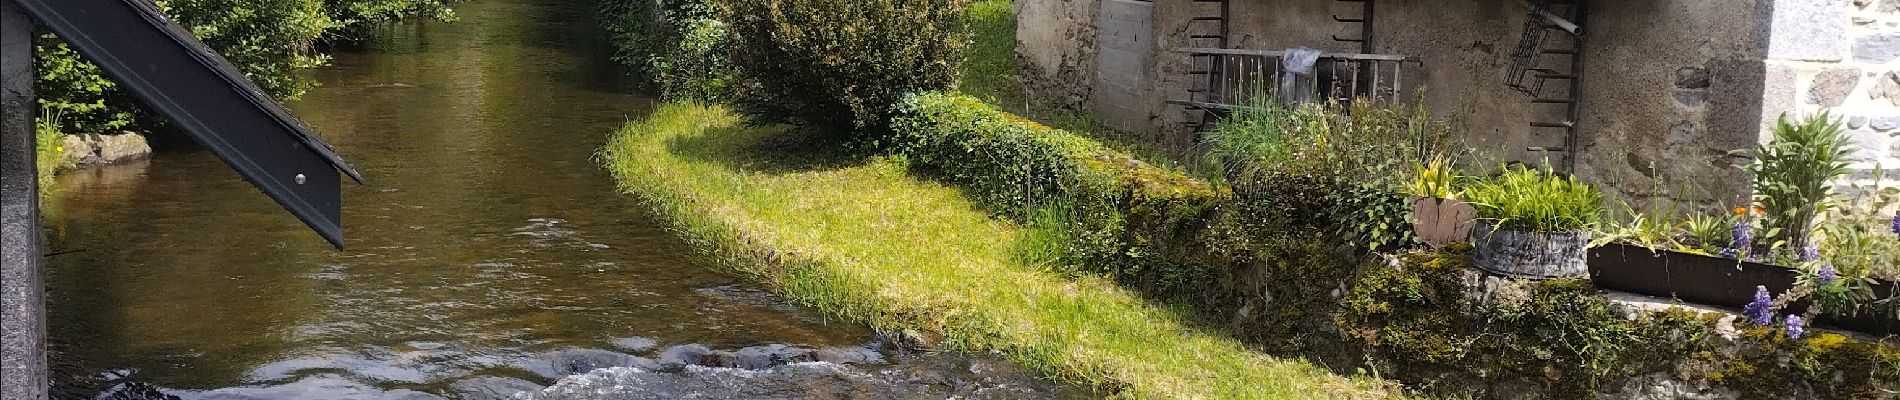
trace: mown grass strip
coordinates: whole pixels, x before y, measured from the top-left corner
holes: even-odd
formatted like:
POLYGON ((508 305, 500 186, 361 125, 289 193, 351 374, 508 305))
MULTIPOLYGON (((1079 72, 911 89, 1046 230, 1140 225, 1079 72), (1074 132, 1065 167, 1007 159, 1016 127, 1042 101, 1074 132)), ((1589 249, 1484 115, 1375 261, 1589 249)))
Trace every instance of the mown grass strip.
POLYGON ((1303 362, 1277 359, 1248 350, 1233 340, 1195 331, 1176 312, 1146 304, 1136 296, 1100 279, 1070 280, 1023 265, 1011 256, 1025 230, 986 215, 957 189, 911 177, 899 161, 884 158, 854 159, 829 155, 802 144, 797 133, 778 127, 746 127, 738 116, 721 106, 665 105, 646 120, 630 124, 614 135, 601 156, 626 193, 641 197, 724 266, 774 288, 788 298, 885 331, 918 330, 944 334, 946 347, 969 351, 994 351, 1060 379, 1091 385, 1128 398, 1323 399, 1385 397, 1372 382, 1349 380, 1303 362))

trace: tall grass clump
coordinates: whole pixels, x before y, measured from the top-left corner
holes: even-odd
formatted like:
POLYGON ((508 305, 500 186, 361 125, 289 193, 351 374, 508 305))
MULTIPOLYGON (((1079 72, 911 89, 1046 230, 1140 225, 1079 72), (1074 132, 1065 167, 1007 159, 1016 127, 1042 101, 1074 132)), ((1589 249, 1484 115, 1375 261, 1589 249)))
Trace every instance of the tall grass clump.
POLYGON ((1791 121, 1785 113, 1778 120, 1770 141, 1757 147, 1752 154, 1758 161, 1743 167, 1753 179, 1754 200, 1764 213, 1763 224, 1768 240, 1756 242, 1765 250, 1786 249, 1808 249, 1819 216, 1830 210, 1837 180, 1846 173, 1854 146, 1842 129, 1842 122, 1824 112, 1800 121, 1791 121))
POLYGON ((1344 242, 1359 250, 1385 250, 1414 243, 1409 222, 1410 204, 1404 193, 1417 164, 1458 152, 1456 123, 1433 118, 1417 101, 1410 104, 1386 104, 1363 98, 1347 104, 1288 104, 1277 102, 1272 95, 1256 95, 1253 103, 1221 121, 1204 139, 1206 154, 1202 162, 1211 174, 1219 174, 1233 185, 1239 205, 1262 217, 1249 222, 1259 234, 1268 234, 1295 226, 1319 227, 1339 233, 1344 242))
POLYGON ((964 57, 967 0, 752 0, 723 2, 723 18, 736 36, 731 57, 739 77, 747 86, 737 104, 762 121, 801 123, 818 127, 823 131, 873 139, 886 132, 891 109, 908 93, 952 88, 964 57))
POLYGON ((62 116, 60 112, 43 106, 40 118, 35 121, 35 140, 37 175, 38 182, 42 194, 47 193, 54 175, 60 170, 66 168, 63 141, 64 136, 59 129, 62 116))
POLYGON ((1515 228, 1541 232, 1562 232, 1594 229, 1600 221, 1604 211, 1602 194, 1594 186, 1581 182, 1573 176, 1560 176, 1548 170, 1506 166, 1499 176, 1478 181, 1464 190, 1465 199, 1476 207, 1480 218, 1491 221, 1501 228, 1515 228))

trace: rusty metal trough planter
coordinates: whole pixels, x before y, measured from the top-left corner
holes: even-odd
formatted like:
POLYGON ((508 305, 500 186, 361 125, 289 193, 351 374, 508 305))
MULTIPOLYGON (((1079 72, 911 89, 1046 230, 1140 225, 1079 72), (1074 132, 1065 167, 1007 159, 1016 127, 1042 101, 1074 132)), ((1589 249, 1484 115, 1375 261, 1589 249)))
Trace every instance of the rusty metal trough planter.
MULTIPOLYGON (((1609 244, 1592 250, 1588 263, 1591 279, 1598 288, 1680 300, 1684 302, 1739 309, 1751 301, 1758 285, 1765 286, 1771 293, 1782 294, 1794 286, 1797 275, 1795 270, 1782 266, 1669 251, 1654 251, 1644 247, 1622 244, 1609 244)), ((1818 323, 1823 326, 1881 336, 1900 334, 1900 322, 1889 315, 1863 313, 1851 318, 1823 316, 1818 323)), ((1895 282, 1878 281, 1872 288, 1877 298, 1888 298, 1896 294, 1895 282)), ((1789 305, 1792 310, 1804 310, 1807 306, 1805 301, 1789 305)))
POLYGON ((1488 272, 1509 277, 1537 279, 1568 278, 1584 278, 1588 276, 1587 257, 1591 235, 1589 231, 1545 232, 1508 228, 1498 229, 1493 221, 1479 221, 1470 239, 1474 248, 1474 265, 1488 272))

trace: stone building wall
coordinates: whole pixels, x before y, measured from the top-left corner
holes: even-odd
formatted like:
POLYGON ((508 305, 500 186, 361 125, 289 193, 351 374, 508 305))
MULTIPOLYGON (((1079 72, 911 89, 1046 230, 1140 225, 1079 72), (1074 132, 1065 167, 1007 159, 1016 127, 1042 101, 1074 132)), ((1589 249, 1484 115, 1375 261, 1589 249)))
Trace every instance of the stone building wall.
POLYGON ((1786 46, 1780 40, 1770 47, 1767 63, 1769 89, 1764 94, 1765 102, 1806 115, 1828 109, 1834 115, 1842 118, 1859 148, 1852 158, 1861 176, 1877 167, 1892 170, 1900 169, 1900 0, 1850 0, 1816 12, 1832 24, 1788 29, 1786 46))
MULTIPOLYGON (((1759 49, 1761 3, 1753 0, 1601 0, 1593 2, 1588 31, 1578 174, 1628 198, 1638 200, 1677 196, 1714 206, 1741 200, 1747 186, 1729 152, 1756 143, 1755 118, 1759 100, 1759 49), (1659 178, 1664 181, 1664 193, 1655 192, 1659 178), (1724 115, 1745 115, 1738 122, 1724 115)), ((1528 151, 1528 147, 1561 147, 1562 130, 1529 127, 1530 121, 1560 121, 1564 110, 1561 104, 1532 105, 1529 97, 1506 86, 1512 51, 1520 39, 1527 12, 1518 2, 1506 0, 1387 0, 1376 3, 1374 52, 1418 57, 1423 64, 1406 67, 1406 89, 1424 89, 1423 101, 1435 114, 1460 121, 1468 131, 1467 143, 1490 158, 1540 163, 1546 154, 1528 151)), ((1332 21, 1331 16, 1359 16, 1358 4, 1326 0, 1278 0, 1274 1, 1234 1, 1231 47, 1272 50, 1303 46, 1330 52, 1359 52, 1359 44, 1332 40, 1332 36, 1359 37, 1359 25, 1332 21)), ((1164 47, 1193 43, 1186 36, 1203 30, 1189 28, 1189 18, 1215 12, 1217 5, 1181 0, 1159 2, 1164 47)), ((1168 51, 1159 57, 1156 79, 1164 96, 1184 97, 1190 65, 1186 56, 1168 51)), ((1160 137, 1178 133, 1178 106, 1159 105, 1151 110, 1161 122, 1153 127, 1160 137)), ((1549 66, 1564 60, 1551 57, 1549 66)))
MULTIPOLYGON (((1846 118, 1862 148, 1855 154, 1863 170, 1878 161, 1900 169, 1899 127, 1900 69, 1900 0, 1595 0, 1588 18, 1578 174, 1639 206, 1653 200, 1680 199, 1709 208, 1727 208, 1747 200, 1747 179, 1736 166, 1751 160, 1735 153, 1758 143, 1781 112, 1811 113, 1825 107, 1846 118)), ((1561 145, 1561 130, 1529 127, 1529 121, 1560 121, 1563 105, 1536 105, 1504 83, 1526 16, 1525 7, 1512 0, 1383 0, 1377 3, 1375 52, 1416 56, 1423 64, 1406 67, 1407 89, 1424 89, 1424 104, 1441 116, 1459 121, 1468 129, 1467 143, 1493 158, 1537 162, 1545 156, 1525 148, 1561 145)), ((1191 18, 1218 15, 1218 3, 1160 0, 1153 3, 1152 48, 1145 73, 1146 91, 1118 93, 1117 98, 1142 97, 1143 110, 1098 105, 1104 80, 1133 70, 1123 63, 1109 69, 1097 63, 1099 28, 1091 23, 1106 0, 1018 0, 1022 76, 1032 96, 1054 105, 1094 113, 1152 141, 1183 149, 1193 144, 1182 123, 1192 114, 1164 100, 1185 97, 1191 80, 1189 58, 1172 48, 1213 45, 1186 37, 1211 31, 1191 18)), ((1358 52, 1358 44, 1331 40, 1332 36, 1357 37, 1358 25, 1334 22, 1331 16, 1358 16, 1358 4, 1331 0, 1234 0, 1230 47, 1266 50, 1308 47, 1330 52, 1358 52)))

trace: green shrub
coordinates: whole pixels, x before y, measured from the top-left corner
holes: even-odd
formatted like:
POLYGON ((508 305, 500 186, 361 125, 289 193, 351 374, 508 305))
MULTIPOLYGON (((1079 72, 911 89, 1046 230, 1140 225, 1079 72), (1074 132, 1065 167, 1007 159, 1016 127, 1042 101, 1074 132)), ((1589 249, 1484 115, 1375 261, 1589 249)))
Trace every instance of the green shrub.
POLYGON ((836 131, 875 135, 886 132, 890 111, 907 93, 952 88, 967 44, 963 23, 966 0, 754 0, 724 2, 724 16, 736 37, 732 58, 741 79, 748 85, 740 105, 750 113, 767 121, 794 121, 825 127, 836 131))
POLYGON ((681 21, 678 27, 678 39, 665 53, 653 56, 647 63, 661 89, 662 97, 669 99, 686 99, 712 102, 723 101, 730 96, 734 79, 727 53, 730 41, 730 35, 724 22, 709 18, 695 18, 681 21))
POLYGON ((647 78, 665 99, 718 102, 729 98, 734 80, 729 57, 731 34, 710 0, 599 0, 597 4, 598 13, 615 51, 614 60, 627 67, 634 73, 647 78))
POLYGON ((1474 205, 1478 212, 1479 218, 1489 220, 1501 227, 1526 229, 1543 232, 1587 230, 1597 227, 1604 211, 1602 194, 1593 186, 1582 182, 1571 176, 1559 176, 1549 171, 1522 167, 1505 167, 1499 176, 1479 181, 1466 189, 1466 200, 1474 205))
POLYGON ((1768 240, 1757 241, 1759 247, 1769 251, 1778 248, 1798 250, 1808 248, 1819 215, 1828 211, 1836 182, 1846 172, 1853 145, 1842 129, 1842 122, 1824 112, 1800 122, 1791 122, 1785 114, 1779 118, 1770 141, 1759 146, 1752 154, 1759 162, 1744 166, 1754 180, 1754 200, 1765 211, 1764 226, 1768 240))
POLYGON ((910 96, 901 102, 892 121, 894 147, 920 172, 969 187, 975 197, 1002 213, 1020 219, 1041 221, 1044 226, 1061 231, 1068 243, 1069 265, 1153 285, 1164 291, 1179 287, 1199 275, 1200 264, 1184 256, 1183 247, 1193 244, 1192 232, 1204 225, 1207 213, 1219 202, 1221 192, 1181 173, 1150 165, 1083 137, 1034 123, 967 96, 932 92, 910 96))

